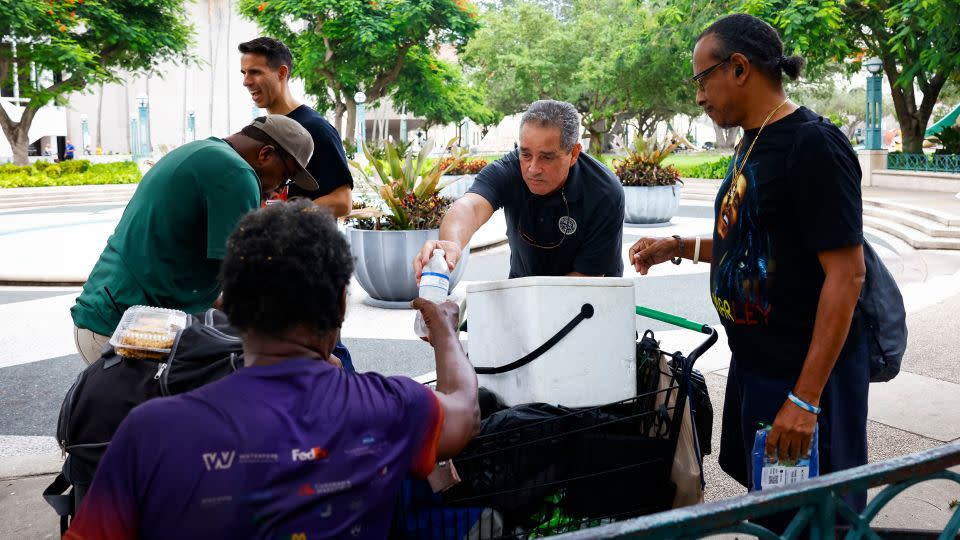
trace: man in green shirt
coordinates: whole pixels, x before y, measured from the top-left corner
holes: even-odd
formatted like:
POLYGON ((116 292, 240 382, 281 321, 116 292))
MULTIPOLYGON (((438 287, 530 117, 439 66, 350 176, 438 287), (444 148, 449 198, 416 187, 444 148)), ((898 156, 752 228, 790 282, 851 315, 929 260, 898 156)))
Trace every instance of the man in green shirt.
POLYGON ((183 145, 162 158, 143 178, 72 309, 75 342, 82 357, 89 364, 98 358, 125 310, 132 305, 144 305, 200 312, 211 307, 219 294, 217 277, 227 238, 243 215, 257 208, 268 195, 293 183, 305 189, 317 189, 317 183, 305 169, 313 151, 312 137, 299 123, 282 115, 269 115, 257 119, 237 133, 222 139, 213 137, 183 145))

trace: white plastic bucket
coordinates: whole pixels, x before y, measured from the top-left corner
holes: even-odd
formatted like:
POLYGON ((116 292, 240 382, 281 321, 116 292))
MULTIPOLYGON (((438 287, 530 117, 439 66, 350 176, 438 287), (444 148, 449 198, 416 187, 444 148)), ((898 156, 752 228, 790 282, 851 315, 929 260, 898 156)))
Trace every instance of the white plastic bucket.
POLYGON ((575 407, 598 405, 632 397, 636 394, 635 356, 636 340, 634 284, 629 278, 528 277, 510 280, 470 284, 467 289, 468 345, 470 359, 475 367, 499 367, 520 359, 546 342, 578 315, 585 303, 593 306, 593 316, 581 322, 557 344, 527 365, 503 374, 478 375, 479 384, 498 394, 509 406, 532 402, 543 402, 575 407))

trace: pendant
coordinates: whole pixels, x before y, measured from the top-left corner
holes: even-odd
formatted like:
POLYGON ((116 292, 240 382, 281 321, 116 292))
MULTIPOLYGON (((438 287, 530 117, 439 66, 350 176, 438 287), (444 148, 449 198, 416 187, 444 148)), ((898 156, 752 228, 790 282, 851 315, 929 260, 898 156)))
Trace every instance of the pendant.
POLYGON ((577 229, 577 223, 571 216, 565 215, 560 218, 558 224, 560 230, 564 235, 569 236, 575 233, 577 229))

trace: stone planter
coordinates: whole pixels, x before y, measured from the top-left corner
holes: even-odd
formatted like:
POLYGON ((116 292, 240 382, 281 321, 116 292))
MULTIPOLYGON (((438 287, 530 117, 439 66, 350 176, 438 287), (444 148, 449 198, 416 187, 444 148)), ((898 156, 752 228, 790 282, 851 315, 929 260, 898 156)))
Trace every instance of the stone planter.
MULTIPOLYGON (((435 240, 439 238, 439 230, 381 231, 349 228, 348 233, 351 251, 355 261, 355 277, 370 298, 366 301, 369 305, 395 309, 408 309, 410 301, 418 296, 418 289, 412 266, 413 259, 427 240, 435 240)), ((455 287, 463 273, 469 258, 469 247, 464 250, 456 269, 450 277, 451 290, 455 287)))
POLYGON ((440 191, 441 196, 457 199, 463 196, 471 186, 476 176, 472 174, 466 175, 445 175, 440 177, 440 185, 448 185, 440 191))
POLYGON ((669 222, 678 210, 680 198, 681 184, 666 186, 624 186, 625 200, 625 222, 629 224, 664 224, 669 222))

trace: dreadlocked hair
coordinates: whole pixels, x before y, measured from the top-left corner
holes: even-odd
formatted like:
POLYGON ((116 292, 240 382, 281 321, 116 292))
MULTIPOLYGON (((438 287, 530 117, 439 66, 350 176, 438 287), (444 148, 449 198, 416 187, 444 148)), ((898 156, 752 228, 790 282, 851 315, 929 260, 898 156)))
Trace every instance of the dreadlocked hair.
POLYGON ((339 329, 343 321, 340 302, 353 270, 353 262, 348 244, 337 228, 329 210, 317 206, 311 201, 302 199, 274 205, 249 213, 243 217, 228 239, 219 277, 223 293, 223 308, 232 325, 243 331, 253 330, 259 333, 282 333, 300 325, 321 334, 339 329))
POLYGON ((717 48, 712 52, 717 60, 727 59, 734 53, 743 54, 755 68, 771 80, 780 83, 785 75, 793 81, 798 78, 806 60, 799 56, 783 56, 784 45, 777 31, 770 25, 757 17, 747 14, 738 13, 725 16, 716 21, 700 34, 697 41, 708 35, 714 34, 717 39, 717 48))

